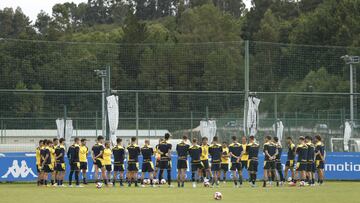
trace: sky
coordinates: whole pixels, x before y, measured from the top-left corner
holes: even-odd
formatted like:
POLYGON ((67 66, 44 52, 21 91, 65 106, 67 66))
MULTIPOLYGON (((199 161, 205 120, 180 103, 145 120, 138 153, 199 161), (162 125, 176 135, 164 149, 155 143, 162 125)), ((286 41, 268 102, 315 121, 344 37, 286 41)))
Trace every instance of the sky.
MULTIPOLYGON (((18 7, 20 7, 24 13, 28 16, 32 22, 35 22, 38 13, 43 9, 46 13, 51 14, 52 10, 52 6, 56 4, 57 3, 72 2, 76 3, 87 2, 87 0, 0 0, 0 9, 2 9, 6 7, 13 7, 11 8, 15 9, 18 7)), ((250 7, 251 3, 251 0, 245 0, 244 3, 245 1, 247 7, 250 7)))

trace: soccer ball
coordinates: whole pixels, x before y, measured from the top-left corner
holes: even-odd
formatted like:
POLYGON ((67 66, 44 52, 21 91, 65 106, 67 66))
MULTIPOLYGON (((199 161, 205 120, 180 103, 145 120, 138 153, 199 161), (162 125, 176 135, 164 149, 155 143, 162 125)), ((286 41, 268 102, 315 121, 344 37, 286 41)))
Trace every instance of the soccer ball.
POLYGON ((155 184, 159 184, 159 180, 158 179, 154 179, 153 182, 155 184))
POLYGON ((221 200, 222 198, 222 194, 219 192, 215 192, 214 197, 215 200, 221 200))
POLYGON ((150 184, 150 180, 148 179, 144 179, 143 183, 146 185, 149 185, 150 184))
POLYGON ((96 183, 96 188, 100 189, 101 187, 102 189, 103 184, 101 182, 97 182, 99 183, 96 183))
POLYGON ((166 184, 166 180, 165 179, 161 179, 161 183, 160 181, 161 184, 166 184))
POLYGON ((287 181, 290 182, 292 181, 292 177, 288 177, 287 181))
POLYGON ((209 181, 204 181, 204 187, 209 187, 210 185, 209 181))

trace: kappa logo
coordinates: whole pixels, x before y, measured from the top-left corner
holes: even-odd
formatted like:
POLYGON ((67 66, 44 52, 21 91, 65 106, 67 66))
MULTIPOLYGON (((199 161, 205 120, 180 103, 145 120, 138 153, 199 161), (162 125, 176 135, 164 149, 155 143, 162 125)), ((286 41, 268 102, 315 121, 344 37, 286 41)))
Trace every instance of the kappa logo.
POLYGON ((9 167, 7 172, 2 176, 0 177, 5 179, 9 177, 9 175, 11 175, 15 178, 26 178, 29 174, 36 178, 37 176, 33 171, 32 169, 28 167, 25 160, 22 160, 21 162, 21 166, 19 166, 18 160, 13 160, 12 166, 9 167))

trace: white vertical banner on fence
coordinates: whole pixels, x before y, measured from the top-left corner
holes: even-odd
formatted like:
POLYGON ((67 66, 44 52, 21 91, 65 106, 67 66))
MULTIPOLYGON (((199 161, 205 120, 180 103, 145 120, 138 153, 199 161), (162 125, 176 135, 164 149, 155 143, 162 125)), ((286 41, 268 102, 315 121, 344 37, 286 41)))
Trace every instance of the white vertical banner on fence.
POLYGON ((201 121, 200 122, 200 131, 201 137, 207 137, 209 139, 210 136, 209 131, 209 125, 208 121, 204 120, 203 120, 201 121))
POLYGON ((210 120, 208 121, 209 131, 209 141, 211 142, 216 135, 217 128, 216 121, 217 120, 210 120))
POLYGON ((64 120, 59 118, 57 119, 56 120, 57 132, 57 136, 60 140, 60 138, 64 138, 64 120))
POLYGON ((344 143, 343 141, 344 147, 344 151, 349 151, 349 142, 351 137, 352 131, 352 127, 350 122, 348 121, 346 121, 344 125, 345 126, 344 129, 344 143))
POLYGON ((278 122, 277 120, 273 126, 273 129, 276 135, 277 138, 278 136, 280 143, 281 141, 283 136, 284 126, 281 120, 278 120, 278 122))
POLYGON ((108 119, 109 123, 110 136, 110 140, 113 146, 115 146, 117 137, 116 136, 116 132, 118 128, 119 118, 119 111, 118 100, 118 96, 111 95, 111 96, 106 97, 107 101, 108 119))
POLYGON ((247 127, 249 131, 250 135, 251 135, 255 136, 257 132, 259 118, 259 114, 258 109, 260 103, 260 99, 257 98, 252 96, 249 96, 248 99, 248 106, 247 123, 247 127))
POLYGON ((71 144, 71 138, 73 134, 73 121, 72 119, 68 119, 66 120, 65 135, 65 142, 67 147, 69 147, 71 144))

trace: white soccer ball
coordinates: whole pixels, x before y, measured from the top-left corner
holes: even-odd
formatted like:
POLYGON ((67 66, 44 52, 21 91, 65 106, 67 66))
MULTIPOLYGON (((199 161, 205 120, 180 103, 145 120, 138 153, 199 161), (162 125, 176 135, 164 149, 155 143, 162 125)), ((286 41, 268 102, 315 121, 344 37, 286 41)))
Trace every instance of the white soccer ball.
POLYGON ((292 177, 288 177, 287 181, 290 182, 292 181, 292 177))
POLYGON ((153 183, 157 185, 158 183, 159 185, 159 180, 158 179, 154 179, 153 182, 153 183))
POLYGON ((144 179, 144 181, 143 181, 145 185, 149 185, 150 184, 150 180, 148 179, 144 179))
POLYGON ((160 181, 161 184, 166 184, 166 180, 165 179, 161 179, 161 183, 160 181))
POLYGON ((209 187, 210 185, 209 181, 204 181, 203 185, 204 183, 204 187, 209 187))
POLYGON ((219 192, 215 192, 214 197, 215 200, 221 200, 222 198, 222 194, 219 192))
POLYGON ((101 187, 102 189, 103 184, 101 182, 97 182, 96 184, 96 188, 100 189, 101 187))

